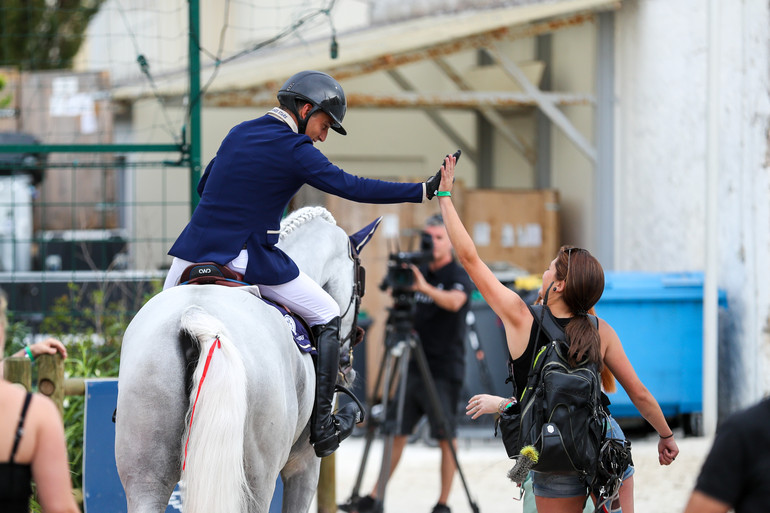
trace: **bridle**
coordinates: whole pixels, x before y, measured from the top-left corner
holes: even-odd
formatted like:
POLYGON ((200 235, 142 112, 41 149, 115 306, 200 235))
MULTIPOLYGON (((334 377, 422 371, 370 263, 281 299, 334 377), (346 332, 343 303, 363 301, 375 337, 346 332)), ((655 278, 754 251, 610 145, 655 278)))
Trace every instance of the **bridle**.
POLYGON ((345 318, 351 308, 354 308, 354 313, 353 320, 350 331, 343 337, 341 337, 340 343, 342 347, 346 342, 350 342, 350 350, 352 356, 352 348, 363 340, 364 332, 363 328, 359 327, 357 321, 361 302, 365 292, 365 269, 361 263, 358 249, 349 242, 349 257, 354 261, 353 274, 353 286, 350 299, 345 310, 339 318, 345 318))

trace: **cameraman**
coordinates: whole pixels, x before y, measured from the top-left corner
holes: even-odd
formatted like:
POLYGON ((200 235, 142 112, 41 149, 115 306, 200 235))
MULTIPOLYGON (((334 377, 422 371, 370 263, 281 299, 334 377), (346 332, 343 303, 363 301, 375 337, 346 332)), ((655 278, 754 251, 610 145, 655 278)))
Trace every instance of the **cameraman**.
MULTIPOLYGON (((422 380, 416 358, 410 360, 405 396, 401 429, 395 434, 391 456, 391 475, 397 466, 409 436, 423 415, 427 415, 430 424, 431 436, 438 440, 441 451, 441 489, 437 504, 433 509, 433 513, 450 513, 447 503, 456 467, 450 442, 456 451, 456 413, 464 375, 466 320, 466 314, 469 308, 469 295, 472 285, 467 273, 454 260, 450 241, 441 215, 437 214, 427 219, 424 230, 433 239, 432 260, 421 269, 411 265, 414 275, 415 309, 413 326, 421 341, 449 431, 445 431, 440 418, 434 414, 426 387, 422 380)), ((362 498, 358 505, 358 512, 363 513, 372 509, 377 492, 376 485, 371 496, 362 498)), ((391 420, 395 415, 395 406, 388 416, 391 420)))

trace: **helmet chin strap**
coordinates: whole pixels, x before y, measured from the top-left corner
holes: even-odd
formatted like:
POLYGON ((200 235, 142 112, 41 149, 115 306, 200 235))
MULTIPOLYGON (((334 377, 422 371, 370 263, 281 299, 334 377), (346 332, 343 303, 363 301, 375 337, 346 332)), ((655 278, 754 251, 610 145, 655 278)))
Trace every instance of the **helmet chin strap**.
POLYGON ((298 134, 305 134, 306 130, 307 124, 310 118, 316 111, 320 110, 320 108, 312 104, 305 102, 302 103, 311 105, 311 109, 305 118, 301 118, 300 113, 301 109, 297 109, 297 103, 299 103, 299 100, 295 101, 294 113, 297 120, 298 134))

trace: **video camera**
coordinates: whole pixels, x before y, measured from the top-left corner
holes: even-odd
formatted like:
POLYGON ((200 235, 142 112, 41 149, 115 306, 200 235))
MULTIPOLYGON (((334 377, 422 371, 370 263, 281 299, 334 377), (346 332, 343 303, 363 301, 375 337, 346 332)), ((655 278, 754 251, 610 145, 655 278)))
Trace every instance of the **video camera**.
POLYGON ((420 232, 420 248, 416 251, 390 253, 388 263, 388 271, 380 287, 383 291, 390 288, 394 301, 393 310, 405 310, 412 308, 414 296, 413 286, 415 278, 412 270, 408 264, 412 264, 418 266, 429 263, 433 258, 433 243, 431 235, 425 232, 420 232))

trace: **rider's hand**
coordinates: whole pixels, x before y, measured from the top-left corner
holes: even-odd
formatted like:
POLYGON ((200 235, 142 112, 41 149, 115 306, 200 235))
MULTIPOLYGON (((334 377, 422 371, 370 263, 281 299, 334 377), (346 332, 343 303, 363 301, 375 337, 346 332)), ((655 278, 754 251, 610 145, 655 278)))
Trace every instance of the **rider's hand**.
POLYGON ((432 199, 435 195, 441 181, 441 169, 435 175, 427 179, 425 183, 425 188, 426 196, 428 200, 432 199))

